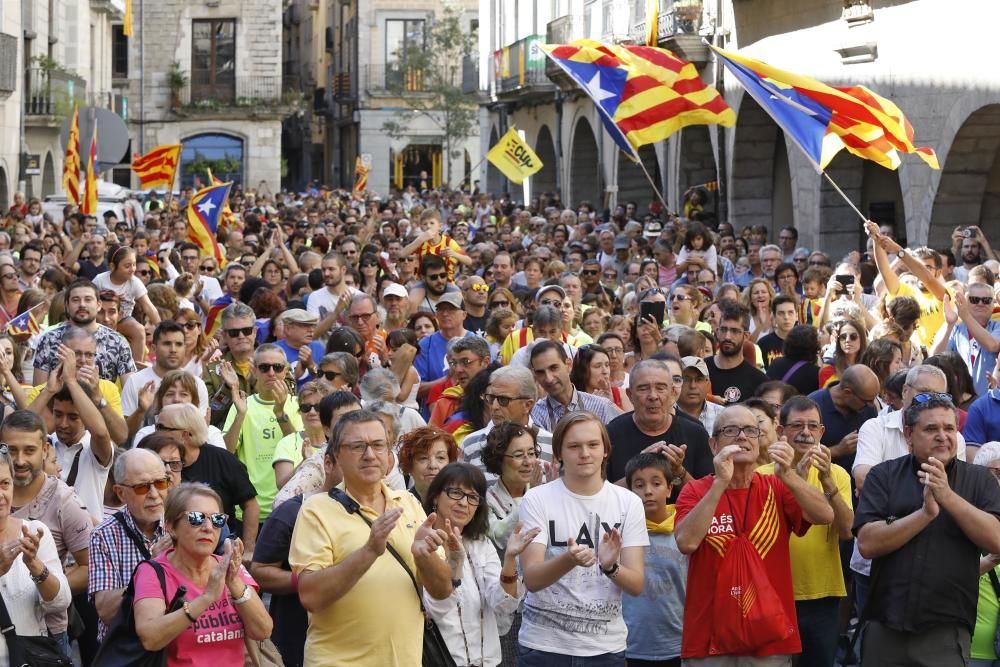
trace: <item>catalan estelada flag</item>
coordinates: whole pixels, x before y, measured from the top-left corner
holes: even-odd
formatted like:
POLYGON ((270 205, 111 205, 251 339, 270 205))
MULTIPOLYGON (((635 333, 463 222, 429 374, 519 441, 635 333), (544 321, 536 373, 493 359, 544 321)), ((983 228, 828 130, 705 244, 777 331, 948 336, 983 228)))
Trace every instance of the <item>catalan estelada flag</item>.
MULTIPOLYGON (((235 217, 229 204, 228 194, 220 217, 220 227, 224 229, 231 228, 235 228, 235 217)), ((222 185, 225 183, 214 176, 210 168, 206 168, 207 173, 209 178, 209 182, 213 185, 222 185)))
POLYGON ((71 122, 64 160, 62 180, 67 200, 76 206, 80 206, 80 193, 79 188, 81 161, 79 127, 79 109, 75 104, 71 122))
POLYGON ((677 57, 668 50, 647 46, 606 45, 589 39, 582 39, 567 45, 541 45, 545 54, 579 85, 594 102, 609 133, 621 149, 636 160, 640 146, 665 139, 678 130, 688 125, 717 124, 729 127, 735 124, 735 115, 715 89, 706 85, 700 78, 694 65, 677 57))
POLYGON ((214 337, 221 325, 221 312, 235 300, 228 294, 224 294, 212 303, 206 316, 205 327, 204 327, 206 335, 210 338, 214 337))
POLYGON ((217 236, 218 224, 222 208, 230 190, 232 183, 226 183, 221 185, 213 185, 198 191, 190 200, 187 207, 188 227, 188 237, 190 241, 199 247, 202 256, 213 256, 221 268, 227 262, 218 243, 217 236))
POLYGON ((139 178, 141 188, 146 189, 164 185, 168 190, 172 190, 182 147, 180 144, 158 146, 142 156, 136 156, 133 160, 131 168, 139 178))
POLYGON ((88 156, 86 180, 83 198, 80 207, 80 212, 89 215, 96 215, 97 209, 98 195, 97 178, 95 168, 97 149, 97 123, 93 122, 92 141, 91 140, 88 156))
POLYGON ((356 179, 353 188, 353 193, 357 195, 363 193, 367 187, 367 181, 369 172, 368 168, 364 166, 363 162, 360 156, 356 157, 355 173, 356 179))
POLYGON ((487 159, 509 179, 514 183, 521 184, 524 179, 539 171, 543 165, 540 159, 522 139, 513 126, 507 132, 487 154, 487 159))
POLYGON ((35 318, 31 310, 28 310, 12 319, 7 323, 6 332, 16 335, 22 334, 35 335, 41 331, 41 327, 35 318))
POLYGON ((739 82, 807 156, 818 171, 823 170, 840 150, 845 149, 861 158, 871 160, 890 169, 896 169, 901 162, 898 152, 915 153, 934 169, 940 168, 935 153, 931 148, 914 146, 914 130, 899 108, 891 101, 876 94, 864 86, 835 87, 811 78, 782 70, 748 57, 711 47, 739 82))

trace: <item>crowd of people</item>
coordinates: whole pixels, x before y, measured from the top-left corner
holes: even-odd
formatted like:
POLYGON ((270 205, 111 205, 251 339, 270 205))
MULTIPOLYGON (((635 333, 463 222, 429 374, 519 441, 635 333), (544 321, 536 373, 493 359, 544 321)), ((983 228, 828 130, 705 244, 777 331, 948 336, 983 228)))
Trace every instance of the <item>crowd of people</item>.
MULTIPOLYGON (((108 646, 129 630, 146 651, 164 653, 167 665, 577 666, 1000 665, 1000 418, 999 260, 979 227, 956 228, 949 248, 908 247, 892 224, 864 224, 865 247, 840 258, 800 245, 796 228, 736 227, 707 211, 705 193, 688 193, 681 217, 631 202, 609 209, 544 194, 525 204, 479 192, 405 190, 384 198, 318 188, 299 194, 234 190, 217 240, 224 260, 189 240, 186 209, 194 191, 133 203, 126 218, 85 216, 68 205, 59 221, 21 197, 3 214, 0 255, 0 595, 18 636, 45 638, 51 649, 83 665, 108 663, 108 646)), ((6 629, 0 636, 0 663, 21 649, 6 629)))

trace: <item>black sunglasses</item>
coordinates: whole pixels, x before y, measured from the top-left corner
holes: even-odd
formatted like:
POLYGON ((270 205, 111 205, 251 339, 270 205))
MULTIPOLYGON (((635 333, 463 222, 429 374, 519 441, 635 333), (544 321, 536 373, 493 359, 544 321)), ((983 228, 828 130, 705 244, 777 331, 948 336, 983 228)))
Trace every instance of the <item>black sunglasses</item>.
POLYGON ((235 338, 239 336, 250 337, 254 334, 255 327, 246 327, 240 328, 225 329, 226 335, 230 337, 235 338))
POLYGON ((319 411, 319 403, 312 404, 300 403, 299 408, 300 413, 303 414, 313 411, 319 411))
POLYGON ((283 372, 286 368, 286 364, 282 363, 260 363, 256 365, 257 370, 262 373, 266 373, 270 371, 274 371, 276 373, 283 372))
POLYGON ((328 381, 332 381, 341 374, 335 371, 320 371, 320 374, 328 381))
POLYGON ((189 330, 194 330, 200 328, 200 323, 195 321, 190 321, 183 324, 184 329, 189 330))
POLYGON ((221 512, 208 514, 200 511, 187 511, 187 519, 190 525, 194 527, 198 527, 204 524, 206 517, 209 518, 213 527, 220 529, 226 524, 228 517, 226 514, 221 512))

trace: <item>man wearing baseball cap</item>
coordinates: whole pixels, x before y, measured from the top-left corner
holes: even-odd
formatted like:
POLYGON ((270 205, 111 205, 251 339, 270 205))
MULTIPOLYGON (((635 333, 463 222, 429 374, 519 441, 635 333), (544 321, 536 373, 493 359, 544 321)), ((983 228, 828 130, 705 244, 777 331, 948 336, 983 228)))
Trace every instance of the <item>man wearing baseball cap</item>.
MULTIPOLYGON (((525 347, 535 339, 533 327, 524 326, 522 321, 522 327, 511 332, 503 342, 500 351, 500 356, 504 364, 508 364, 516 352, 525 347)), ((566 296, 565 290, 560 285, 542 285, 535 294, 535 310, 542 306, 550 306, 559 311, 566 296)), ((561 340, 565 342, 566 337, 564 333, 561 340)))
POLYGON ((460 292, 448 292, 441 295, 435 306, 435 315, 439 330, 419 341, 420 352, 414 362, 414 367, 420 375, 421 381, 418 398, 426 396, 433 386, 447 379, 449 369, 446 357, 448 342, 453 338, 475 335, 464 328, 465 315, 464 302, 460 292))
POLYGON ((683 381, 677 401, 677 406, 686 414, 700 421, 708 433, 711 433, 717 416, 723 411, 723 406, 707 400, 708 394, 711 387, 711 383, 707 365, 702 358, 694 356, 686 356, 681 359, 683 381))
POLYGON ((385 312, 384 325, 385 332, 408 327, 409 307, 409 294, 404 286, 397 283, 388 283, 383 290, 380 304, 385 312))

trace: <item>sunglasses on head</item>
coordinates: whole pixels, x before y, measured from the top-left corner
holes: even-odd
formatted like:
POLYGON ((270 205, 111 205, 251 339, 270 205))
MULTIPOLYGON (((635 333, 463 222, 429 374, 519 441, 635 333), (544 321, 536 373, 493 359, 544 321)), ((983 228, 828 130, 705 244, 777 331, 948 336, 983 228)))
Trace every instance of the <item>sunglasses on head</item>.
POLYGON ((194 527, 198 527, 204 524, 207 517, 214 528, 220 529, 226 524, 228 517, 225 513, 220 512, 207 514, 200 511, 188 511, 186 515, 190 525, 194 527))
POLYGON ((254 334, 254 327, 246 327, 242 328, 238 328, 226 329, 224 330, 227 336, 234 338, 239 336, 250 337, 254 334))
POLYGON ((132 489, 137 495, 145 495, 149 493, 151 487, 155 487, 159 491, 165 491, 169 488, 170 478, 164 478, 155 481, 142 483, 131 485, 125 484, 121 484, 121 486, 132 489))
POLYGON ((913 400, 914 403, 924 403, 931 400, 940 400, 950 402, 953 400, 951 394, 947 393, 927 392, 914 395, 913 400))
POLYGON ((270 371, 277 373, 284 371, 287 365, 283 363, 260 363, 256 365, 257 370, 262 373, 266 373, 270 371))

